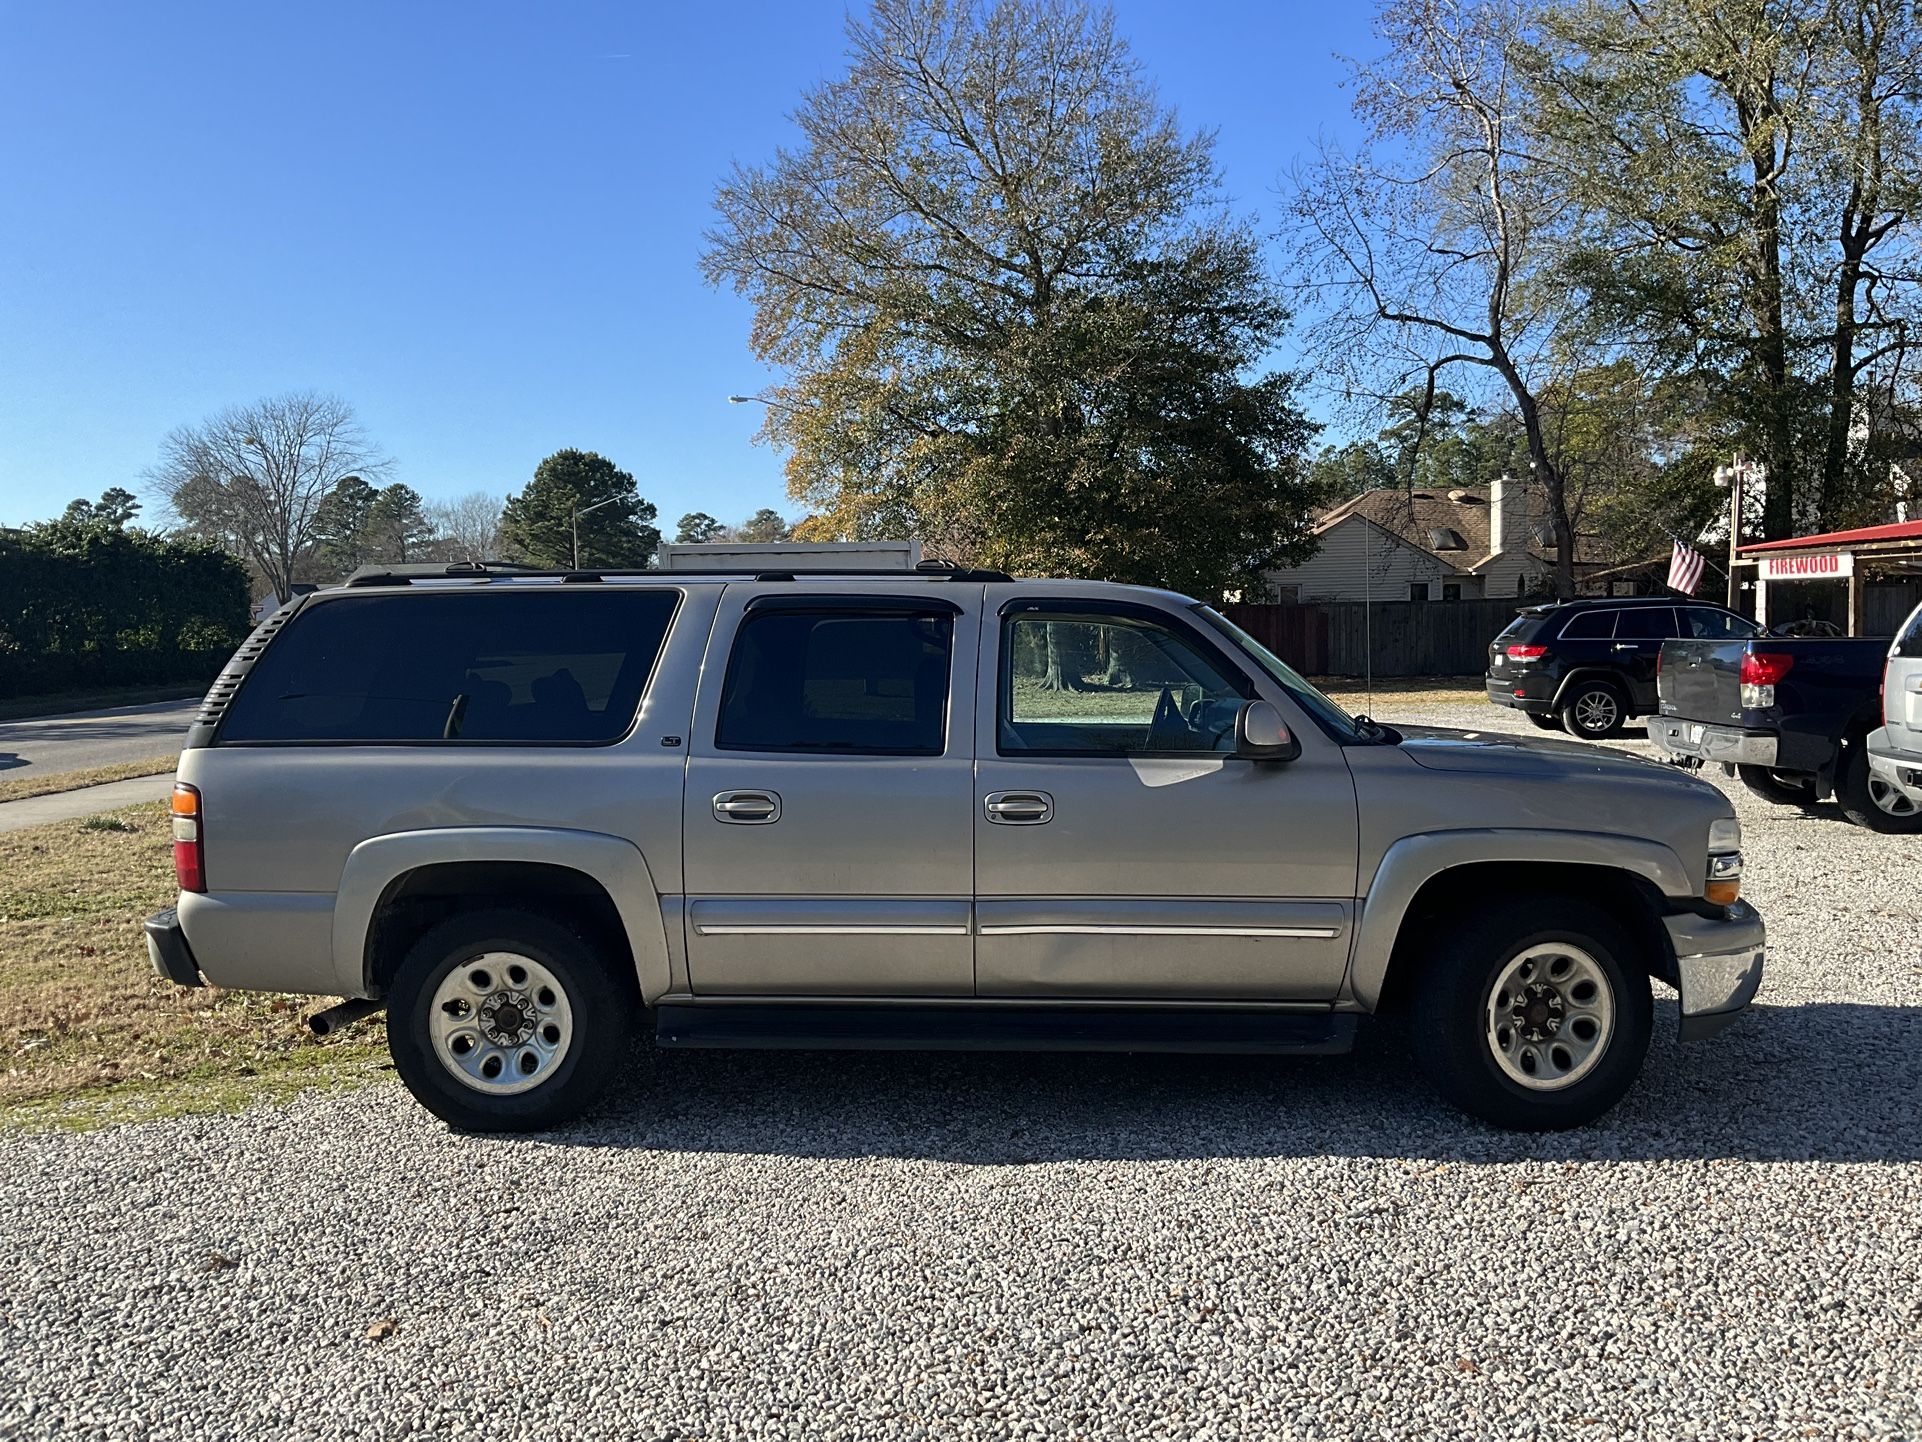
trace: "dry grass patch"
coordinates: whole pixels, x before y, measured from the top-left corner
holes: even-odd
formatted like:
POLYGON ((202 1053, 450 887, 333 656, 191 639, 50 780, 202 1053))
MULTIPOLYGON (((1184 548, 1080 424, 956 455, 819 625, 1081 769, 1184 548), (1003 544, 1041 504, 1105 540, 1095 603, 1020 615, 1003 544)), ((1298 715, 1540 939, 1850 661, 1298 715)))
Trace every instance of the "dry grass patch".
POLYGON ((171 754, 143 760, 85 769, 28 776, 10 780, 0 779, 0 803, 44 795, 67 792, 91 786, 174 772, 178 756, 171 754))
POLYGON ((378 1054, 370 1031, 318 1043, 300 1023, 312 1000, 205 988, 183 989, 152 974, 139 924, 174 899, 168 814, 156 802, 95 818, 0 834, 0 1123, 45 1119, 67 1101, 80 1098, 88 1115, 107 1120, 146 1113, 143 1095, 164 1099, 164 1111, 192 1110, 198 1097, 211 1109, 227 1108, 256 1088, 269 1090, 292 1073, 319 1082, 335 1062, 351 1070, 378 1054))

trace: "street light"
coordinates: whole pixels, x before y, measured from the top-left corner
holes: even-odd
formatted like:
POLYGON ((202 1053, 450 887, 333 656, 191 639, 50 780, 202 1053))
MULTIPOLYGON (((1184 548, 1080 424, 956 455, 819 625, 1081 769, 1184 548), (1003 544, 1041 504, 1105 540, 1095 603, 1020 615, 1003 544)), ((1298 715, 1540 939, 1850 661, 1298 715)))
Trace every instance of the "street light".
POLYGON ((579 521, 581 516, 615 503, 621 497, 611 497, 583 508, 575 508, 572 514, 572 570, 580 570, 580 554, 579 521))

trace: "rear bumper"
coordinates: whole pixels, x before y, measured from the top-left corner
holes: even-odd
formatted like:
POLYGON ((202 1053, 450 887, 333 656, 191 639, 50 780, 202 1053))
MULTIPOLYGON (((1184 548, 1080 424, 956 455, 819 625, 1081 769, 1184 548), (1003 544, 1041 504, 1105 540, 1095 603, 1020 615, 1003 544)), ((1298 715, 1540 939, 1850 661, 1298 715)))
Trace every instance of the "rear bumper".
POLYGON ((201 987, 203 983, 196 960, 179 923, 177 910, 170 908, 147 917, 144 928, 150 961, 156 974, 183 987, 201 987))
POLYGON ((1760 733, 1667 717, 1651 717, 1648 722, 1649 735, 1657 745, 1674 755, 1706 762, 1773 767, 1778 764, 1779 738, 1771 733, 1760 733))
POLYGON ((1535 714, 1549 714, 1552 710, 1552 700, 1547 697, 1516 696, 1513 691, 1516 684, 1527 684, 1528 678, 1499 679, 1485 676, 1485 687, 1487 698, 1491 703, 1535 714))
POLYGON ((1876 775, 1911 800, 1922 805, 1922 754, 1898 749, 1891 745, 1887 728, 1879 728, 1868 735, 1866 753, 1869 766, 1876 775))
POLYGON ((1737 902, 1719 919, 1685 913, 1664 917, 1676 958, 1676 984, 1681 1000, 1680 1038, 1686 1042, 1710 1037, 1732 1024, 1751 1003, 1761 984, 1766 954, 1766 931, 1761 917, 1751 906, 1737 902))

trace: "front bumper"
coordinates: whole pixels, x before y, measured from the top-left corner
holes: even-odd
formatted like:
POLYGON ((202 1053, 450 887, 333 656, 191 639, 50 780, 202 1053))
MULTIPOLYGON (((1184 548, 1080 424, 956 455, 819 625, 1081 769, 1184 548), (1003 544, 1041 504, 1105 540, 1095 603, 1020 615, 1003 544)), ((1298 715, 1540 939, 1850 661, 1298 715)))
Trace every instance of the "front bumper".
POLYGON ((1766 929, 1758 912, 1739 901, 1726 909, 1721 919, 1685 913, 1664 917, 1676 958, 1675 984, 1681 999, 1680 1039, 1687 1042, 1714 1035, 1732 1024, 1750 1004, 1761 985, 1766 951, 1766 929))
POLYGON ((1881 779, 1912 801, 1922 805, 1922 755, 1896 748, 1890 743, 1888 731, 1885 726, 1870 733, 1866 745, 1867 761, 1872 771, 1881 779))
POLYGON ((1772 767, 1777 766, 1779 746, 1777 736, 1667 717, 1650 717, 1648 723, 1650 738, 1671 754, 1705 762, 1772 767))
POLYGON ((178 921, 177 910, 170 908, 147 917, 144 927, 150 961, 157 976, 185 987, 201 987, 203 982, 196 960, 178 921))

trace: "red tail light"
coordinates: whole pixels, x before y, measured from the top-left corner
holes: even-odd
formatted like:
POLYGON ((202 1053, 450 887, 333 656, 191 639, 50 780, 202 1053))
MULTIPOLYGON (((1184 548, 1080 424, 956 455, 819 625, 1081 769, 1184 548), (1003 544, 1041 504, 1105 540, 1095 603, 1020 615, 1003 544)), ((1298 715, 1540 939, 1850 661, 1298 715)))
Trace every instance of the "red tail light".
POLYGON ((172 795, 173 837, 173 854, 178 888, 183 892, 204 893, 207 889, 205 880, 203 822, 200 794, 195 786, 177 782, 172 795))
POLYGON ((1506 655, 1512 660, 1536 660, 1544 656, 1548 648, 1544 645, 1511 645, 1506 648, 1506 655))
POLYGON ((1744 685, 1770 686, 1778 683, 1794 666, 1794 658, 1792 654, 1765 652, 1746 652, 1741 659, 1739 682, 1744 685))

